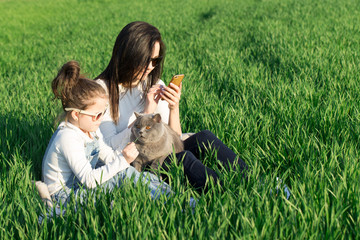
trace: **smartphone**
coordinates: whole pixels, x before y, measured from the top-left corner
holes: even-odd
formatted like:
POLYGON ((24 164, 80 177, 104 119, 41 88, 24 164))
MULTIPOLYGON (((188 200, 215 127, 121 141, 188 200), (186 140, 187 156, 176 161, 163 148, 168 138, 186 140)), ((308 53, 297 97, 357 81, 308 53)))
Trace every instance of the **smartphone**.
POLYGON ((184 74, 177 74, 179 75, 174 75, 171 80, 168 86, 170 86, 170 83, 172 83, 178 86, 179 87, 180 87, 180 83, 181 83, 184 77, 184 74))

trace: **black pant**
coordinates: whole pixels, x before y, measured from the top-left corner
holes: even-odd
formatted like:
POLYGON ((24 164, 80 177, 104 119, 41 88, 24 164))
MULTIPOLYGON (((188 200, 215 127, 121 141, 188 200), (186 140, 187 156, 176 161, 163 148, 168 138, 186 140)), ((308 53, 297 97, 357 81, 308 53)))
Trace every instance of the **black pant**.
MULTIPOLYGON (((206 176, 211 177, 216 183, 218 180, 218 176, 215 171, 207 167, 199 160, 200 154, 205 152, 209 150, 213 151, 216 150, 218 162, 228 169, 234 169, 237 165, 242 173, 243 177, 246 177, 246 171, 248 167, 244 161, 236 156, 236 154, 231 150, 220 140, 211 132, 206 130, 200 132, 193 135, 184 141, 184 151, 176 154, 176 158, 178 162, 182 161, 185 176, 187 177, 189 181, 197 190, 206 192, 208 190, 206 187, 206 176)), ((167 166, 170 166, 171 160, 171 155, 164 160, 163 168, 167 171, 169 170, 167 166)), ((162 177, 166 180, 166 176, 162 177)))

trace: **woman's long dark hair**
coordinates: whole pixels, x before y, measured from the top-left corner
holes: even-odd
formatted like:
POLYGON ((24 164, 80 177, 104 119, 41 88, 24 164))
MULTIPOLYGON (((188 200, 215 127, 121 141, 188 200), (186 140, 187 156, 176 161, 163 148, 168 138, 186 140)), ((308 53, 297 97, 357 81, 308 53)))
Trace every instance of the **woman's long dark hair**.
POLYGON ((94 79, 102 79, 107 83, 112 120, 117 124, 119 116, 119 84, 131 90, 131 85, 138 78, 140 74, 144 75, 144 71, 148 66, 150 62, 153 49, 156 42, 159 42, 160 46, 160 51, 159 56, 162 57, 161 61, 152 71, 148 76, 144 91, 144 96, 152 85, 156 84, 161 75, 163 63, 165 55, 165 46, 161 39, 161 35, 158 29, 148 23, 139 21, 130 23, 123 28, 117 37, 110 62, 104 71, 97 77, 94 79))

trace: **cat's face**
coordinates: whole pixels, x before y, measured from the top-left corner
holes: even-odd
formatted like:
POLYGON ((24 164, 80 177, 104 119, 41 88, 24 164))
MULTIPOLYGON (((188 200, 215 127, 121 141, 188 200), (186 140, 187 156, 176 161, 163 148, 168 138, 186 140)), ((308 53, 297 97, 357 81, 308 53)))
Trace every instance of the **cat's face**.
POLYGON ((136 139, 137 139, 136 142, 148 143, 151 142, 157 142, 159 139, 164 133, 164 128, 161 122, 161 116, 158 114, 141 114, 135 113, 135 114, 137 118, 131 130, 136 139))

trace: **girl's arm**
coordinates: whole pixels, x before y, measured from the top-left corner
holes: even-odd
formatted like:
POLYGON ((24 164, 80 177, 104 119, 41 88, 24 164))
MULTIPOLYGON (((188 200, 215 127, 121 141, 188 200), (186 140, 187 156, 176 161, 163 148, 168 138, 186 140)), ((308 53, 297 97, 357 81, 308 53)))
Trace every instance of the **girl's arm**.
POLYGON ((101 132, 104 137, 104 140, 106 144, 110 146, 114 150, 119 148, 121 149, 125 147, 129 141, 130 140, 131 130, 128 126, 123 131, 119 132, 117 132, 116 125, 115 125, 110 116, 110 119, 106 119, 106 114, 100 126, 100 128, 101 132))
MULTIPOLYGON (((89 161, 86 156, 84 145, 84 141, 80 138, 71 134, 67 136, 65 135, 60 142, 59 150, 61 148, 62 153, 74 175, 78 178, 80 182, 88 188, 94 188, 99 184, 103 183, 107 181, 113 177, 120 171, 125 169, 129 167, 129 164, 121 153, 119 154, 113 154, 109 159, 109 155, 106 159, 107 164, 97 169, 93 169, 89 161)), ((102 155, 101 151, 93 154, 102 155)))
POLYGON ((138 154, 139 154, 136 148, 134 143, 128 143, 122 150, 120 147, 115 150, 114 150, 110 147, 103 141, 103 137, 101 131, 99 130, 98 129, 97 134, 100 148, 99 159, 105 163, 106 164, 107 164, 113 161, 116 157, 117 156, 123 156, 125 159, 129 164, 134 161, 138 154))

